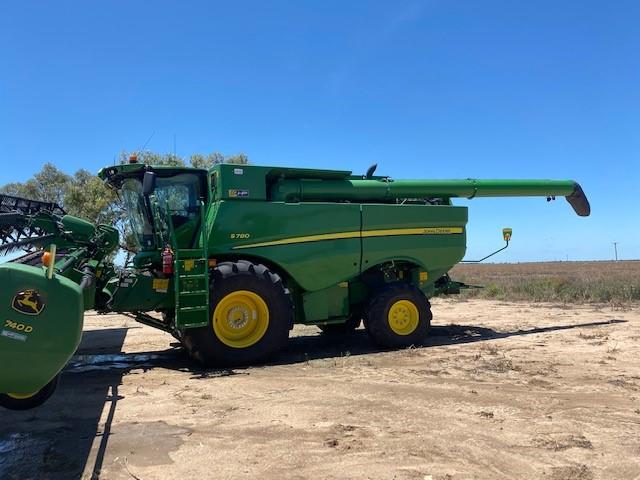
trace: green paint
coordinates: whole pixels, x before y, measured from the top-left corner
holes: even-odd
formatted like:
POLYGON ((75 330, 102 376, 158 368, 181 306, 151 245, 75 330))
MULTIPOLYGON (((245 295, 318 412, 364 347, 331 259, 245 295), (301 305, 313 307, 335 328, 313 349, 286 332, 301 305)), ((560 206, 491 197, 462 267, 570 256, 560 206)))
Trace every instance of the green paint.
POLYGON ((51 280, 47 279, 43 268, 10 263, 0 264, 0 283, 3 287, 0 291, 0 303, 3 307, 0 328, 0 392, 30 393, 38 390, 47 383, 62 369, 76 349, 81 337, 83 322, 83 302, 80 287, 71 280, 59 275, 54 276, 51 280), (37 292, 44 306, 39 314, 27 314, 12 307, 16 295, 29 290, 37 292))

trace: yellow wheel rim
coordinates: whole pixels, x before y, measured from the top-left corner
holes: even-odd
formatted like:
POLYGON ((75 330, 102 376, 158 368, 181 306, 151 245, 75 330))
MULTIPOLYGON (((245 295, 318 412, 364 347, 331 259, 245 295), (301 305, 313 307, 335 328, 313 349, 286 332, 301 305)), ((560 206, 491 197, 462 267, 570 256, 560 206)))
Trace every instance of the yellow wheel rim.
POLYGON ((391 305, 388 314, 388 323, 393 332, 399 335, 408 335, 415 331, 419 323, 419 313, 418 309, 414 303, 408 300, 399 300, 391 305))
POLYGON ((222 298, 214 310, 212 322, 214 332, 218 339, 226 345, 233 348, 247 348, 257 343, 265 334, 269 325, 269 310, 264 300, 256 293, 244 290, 240 290, 231 293, 222 298))
POLYGON ((22 400, 30 398, 36 394, 38 392, 33 392, 35 393, 24 393, 26 394, 18 393, 7 393, 6 395, 11 398, 18 400, 22 400))

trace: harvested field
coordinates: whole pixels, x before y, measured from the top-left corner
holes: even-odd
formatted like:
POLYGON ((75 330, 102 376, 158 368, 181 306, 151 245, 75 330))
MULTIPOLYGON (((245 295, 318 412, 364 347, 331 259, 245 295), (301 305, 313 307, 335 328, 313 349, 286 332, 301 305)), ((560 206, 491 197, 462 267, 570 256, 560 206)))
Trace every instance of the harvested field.
POLYGON ((614 305, 640 303, 640 261, 593 261, 589 262, 550 262, 507 264, 460 264, 454 267, 451 272, 452 278, 469 284, 486 286, 484 289, 476 289, 463 292, 463 297, 471 297, 517 301, 580 303, 608 303, 614 305))
POLYGON ((424 346, 400 351, 382 352, 371 346, 363 329, 334 341, 318 334, 316 327, 295 327, 289 346, 269 365, 240 369, 204 371, 189 361, 181 349, 169 347, 172 337, 117 315, 87 317, 84 340, 78 354, 64 373, 60 389, 49 403, 33 412, 0 412, 0 477, 4 479, 228 479, 482 479, 637 479, 640 474, 640 312, 637 307, 567 306, 526 302, 514 303, 473 299, 467 301, 435 300, 433 332, 424 346))

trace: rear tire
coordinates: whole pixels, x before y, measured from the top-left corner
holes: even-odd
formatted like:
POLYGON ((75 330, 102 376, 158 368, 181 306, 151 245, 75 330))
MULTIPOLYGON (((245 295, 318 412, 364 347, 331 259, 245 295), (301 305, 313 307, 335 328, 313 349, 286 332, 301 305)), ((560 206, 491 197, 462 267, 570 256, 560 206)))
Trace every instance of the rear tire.
POLYGON ((364 320, 365 326, 371 338, 379 345, 385 348, 399 348, 422 344, 427 335, 430 327, 432 316, 429 302, 423 293, 419 289, 412 285, 404 283, 394 283, 386 286, 379 290, 371 299, 365 310, 364 320))
POLYGON ((48 400, 56 390, 59 380, 60 374, 57 374, 50 382, 41 389, 34 393, 30 394, 4 393, 0 395, 0 406, 12 410, 26 410, 38 407, 48 400))
POLYGON ((183 330, 182 339, 183 343, 194 359, 206 366, 226 366, 241 365, 265 361, 286 343, 293 320, 292 306, 289 293, 285 288, 279 275, 269 270, 266 266, 242 260, 234 262, 225 262, 220 264, 213 270, 210 288, 210 297, 209 326, 183 330))

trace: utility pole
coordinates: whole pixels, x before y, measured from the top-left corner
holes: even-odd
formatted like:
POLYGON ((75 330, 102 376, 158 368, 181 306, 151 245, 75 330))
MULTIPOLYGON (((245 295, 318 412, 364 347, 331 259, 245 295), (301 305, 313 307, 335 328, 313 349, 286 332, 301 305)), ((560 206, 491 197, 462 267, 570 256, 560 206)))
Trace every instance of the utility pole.
POLYGON ((614 248, 615 257, 615 261, 618 261, 617 244, 620 242, 613 242, 614 248))

